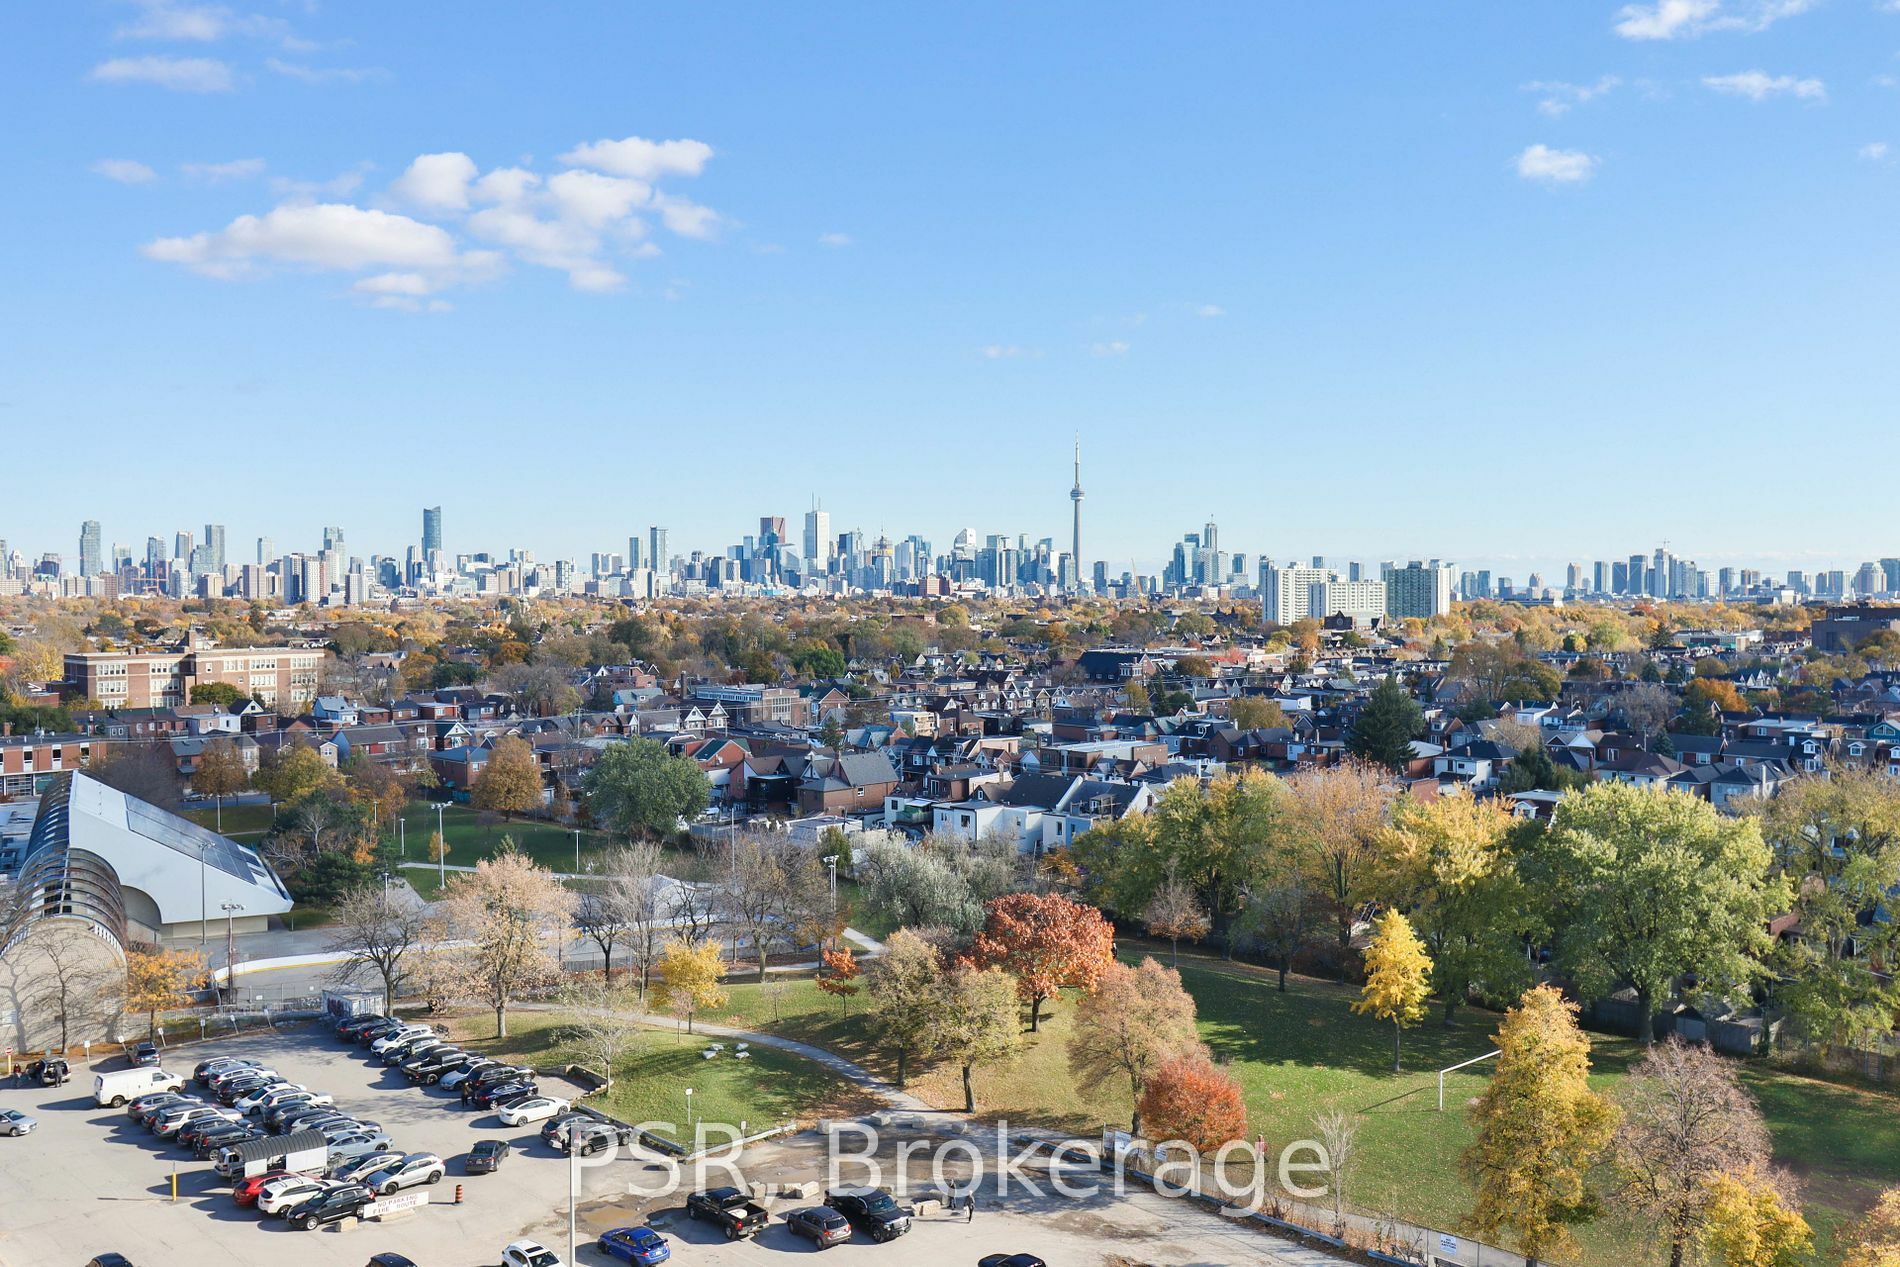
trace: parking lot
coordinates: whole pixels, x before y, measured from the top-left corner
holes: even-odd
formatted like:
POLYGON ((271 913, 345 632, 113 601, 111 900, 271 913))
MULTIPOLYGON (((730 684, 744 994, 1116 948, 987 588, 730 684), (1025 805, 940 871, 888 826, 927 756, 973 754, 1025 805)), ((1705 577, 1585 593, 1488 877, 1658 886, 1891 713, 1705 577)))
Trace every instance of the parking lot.
MULTIPOLYGON (((137 1266, 361 1264, 377 1253, 400 1252, 424 1267, 469 1267, 500 1263, 502 1247, 526 1236, 566 1256, 569 1169, 563 1156, 539 1141, 539 1126, 504 1127, 492 1111, 464 1109, 454 1093, 418 1087, 317 1024, 186 1047, 168 1053, 167 1068, 188 1077, 197 1061, 224 1054, 259 1060, 293 1081, 332 1093, 340 1110, 381 1124, 400 1150, 434 1152, 447 1162, 445 1181, 429 1189, 429 1206, 389 1218, 300 1233, 234 1204, 227 1184, 204 1162, 132 1122, 123 1111, 93 1105, 91 1069, 77 1066, 65 1087, 0 1088, 0 1108, 22 1109, 40 1122, 30 1136, 0 1140, 0 1267, 82 1262, 98 1252, 122 1252, 137 1266), (496 1174, 468 1176, 461 1164, 471 1145, 484 1138, 508 1139, 516 1150, 496 1174)), ((1057 1196, 985 1195, 969 1224, 962 1213, 921 1216, 911 1234, 888 1246, 855 1240, 825 1251, 842 1262, 963 1264, 995 1252, 1039 1254, 1054 1267, 1093 1267, 1114 1261, 1162 1265, 1326 1262, 1173 1200, 1134 1192, 1077 1203, 1057 1196)), ((673 1242, 672 1263, 761 1264, 813 1249, 786 1231, 781 1216, 801 1201, 775 1201, 771 1226, 753 1242, 726 1243, 713 1228, 682 1217, 683 1193, 651 1199, 627 1193, 652 1187, 664 1169, 645 1155, 627 1154, 583 1168, 579 1262, 609 1263, 593 1246, 601 1230, 651 1218, 673 1242)), ((750 1148, 743 1159, 747 1179, 759 1183, 823 1180, 823 1142, 808 1134, 750 1148)))

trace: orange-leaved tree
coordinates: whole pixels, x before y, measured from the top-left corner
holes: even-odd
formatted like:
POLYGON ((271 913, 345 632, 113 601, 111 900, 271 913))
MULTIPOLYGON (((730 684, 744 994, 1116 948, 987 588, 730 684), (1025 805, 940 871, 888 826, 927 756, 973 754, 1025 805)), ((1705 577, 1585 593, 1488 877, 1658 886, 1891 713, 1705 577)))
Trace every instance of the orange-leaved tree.
POLYGON ((854 953, 849 947, 840 947, 834 950, 821 951, 821 966, 816 978, 817 986, 825 992, 840 998, 848 1018, 848 998, 859 991, 860 987, 856 979, 860 976, 861 970, 854 953))
POLYGON ((1202 1152, 1210 1152, 1230 1141, 1246 1135, 1246 1112, 1240 1085, 1200 1051, 1175 1056, 1163 1062, 1149 1078, 1139 1102, 1139 1115, 1148 1137, 1159 1140, 1181 1139, 1202 1152))
POLYGON ((1043 1005, 1063 988, 1093 989, 1102 972, 1113 962, 1114 931, 1098 909, 1055 894, 1011 893, 991 900, 984 928, 975 938, 971 956, 978 967, 1000 967, 1015 980, 1019 998, 1031 1007, 1030 1031, 1038 1031, 1043 1005))

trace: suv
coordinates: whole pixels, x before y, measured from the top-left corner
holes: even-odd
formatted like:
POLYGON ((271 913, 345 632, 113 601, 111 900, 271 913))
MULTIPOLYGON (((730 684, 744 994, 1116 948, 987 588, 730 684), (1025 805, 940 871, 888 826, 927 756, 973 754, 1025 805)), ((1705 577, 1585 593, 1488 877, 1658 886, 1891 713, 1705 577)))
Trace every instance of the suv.
POLYGON ((357 1035, 370 1026, 381 1024, 390 1018, 378 1014, 364 1014, 344 1018, 333 1027, 338 1037, 346 1041, 354 1041, 357 1035))
POLYGON ((161 1058, 155 1043, 148 1041, 139 1042, 128 1054, 128 1063, 133 1066, 155 1066, 161 1063, 161 1058))
POLYGON ((233 1067, 256 1068, 262 1067, 258 1061, 226 1056, 212 1058, 199 1063, 194 1069, 193 1078, 201 1086, 207 1085, 211 1074, 233 1067))
POLYGON ((825 1205, 844 1215, 854 1226, 863 1229, 875 1242, 892 1241, 911 1229, 911 1213, 899 1205, 891 1195, 881 1188, 836 1188, 826 1195, 825 1205))
POLYGON ((556 1150, 566 1154, 571 1148, 583 1157, 625 1146, 632 1142, 632 1129, 609 1123, 576 1121, 550 1141, 556 1150))
POLYGON ((457 1049, 450 1048, 430 1053, 424 1057, 405 1062, 401 1071, 413 1081, 428 1085, 434 1085, 446 1074, 468 1063, 471 1057, 457 1049))
POLYGON ((321 1225, 361 1216, 363 1210, 374 1201, 373 1195, 363 1186, 351 1184, 335 1188, 312 1197, 284 1212, 287 1224, 296 1230, 313 1230, 321 1225))
POLYGON ((440 1081, 444 1089, 454 1089, 468 1082, 488 1070, 499 1066, 499 1062, 486 1057, 475 1057, 465 1064, 454 1070, 444 1074, 440 1081))
POLYGON ((388 1196, 399 1190, 423 1184, 435 1184, 443 1178, 445 1168, 441 1158, 429 1153, 412 1153, 370 1175, 362 1181, 366 1187, 379 1195, 388 1196))

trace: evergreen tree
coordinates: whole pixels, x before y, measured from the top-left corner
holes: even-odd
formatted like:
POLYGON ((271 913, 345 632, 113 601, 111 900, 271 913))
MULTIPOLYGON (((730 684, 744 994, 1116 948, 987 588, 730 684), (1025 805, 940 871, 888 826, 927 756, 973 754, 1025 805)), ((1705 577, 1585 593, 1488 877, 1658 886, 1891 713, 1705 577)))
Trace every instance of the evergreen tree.
POLYGON ((1411 742, 1424 732, 1424 723, 1420 708, 1396 678, 1388 676, 1376 687, 1347 735, 1346 748, 1349 754, 1396 770, 1402 768, 1412 757, 1411 742))

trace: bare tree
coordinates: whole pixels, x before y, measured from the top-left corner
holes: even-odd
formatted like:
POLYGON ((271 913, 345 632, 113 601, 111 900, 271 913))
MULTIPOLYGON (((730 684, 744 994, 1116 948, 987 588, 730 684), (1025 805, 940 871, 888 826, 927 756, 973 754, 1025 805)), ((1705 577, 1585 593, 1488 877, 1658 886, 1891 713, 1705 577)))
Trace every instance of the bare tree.
POLYGON ((1645 741, 1653 738, 1679 709, 1679 700, 1676 694, 1666 687, 1653 683, 1639 683, 1620 692, 1614 697, 1616 705, 1633 733, 1645 741))
POLYGON ((1611 1144, 1623 1198, 1653 1220, 1670 1250, 1670 1267, 1680 1267, 1701 1239, 1710 1206, 1710 1180, 1720 1174, 1767 1169, 1771 1145, 1759 1106, 1740 1084, 1734 1066, 1705 1047, 1687 1045, 1673 1037, 1654 1047, 1633 1069, 1623 1099, 1624 1114, 1611 1144))
POLYGON ((1314 1131, 1325 1150, 1325 1158, 1334 1209, 1334 1236, 1343 1236, 1345 1225, 1344 1205, 1347 1177, 1353 1160, 1360 1123, 1357 1118, 1345 1112, 1333 1110, 1317 1115, 1314 1120, 1314 1131))
MULTIPOLYGON (((639 977, 639 996, 643 1002, 649 987, 651 970, 658 956, 667 917, 661 848, 655 843, 642 841, 608 850, 599 860, 600 879, 597 895, 602 918, 618 929, 615 940, 623 943, 639 977)), ((578 921, 590 937, 594 935, 585 922, 586 912, 584 905, 578 921)), ((610 947, 602 945, 604 959, 609 955, 610 947)), ((611 985, 611 964, 605 974, 611 985)))
POLYGON ((759 979, 765 979, 770 948, 788 934, 794 860, 788 841, 758 833, 745 833, 727 845, 722 891, 722 908, 730 923, 753 943, 759 979))
POLYGON ((351 890, 336 904, 330 950, 345 957, 330 974, 333 980, 343 985, 370 974, 382 983, 384 1014, 389 1014, 396 997, 406 983, 412 956, 423 942, 429 912, 420 902, 392 899, 387 882, 379 880, 351 890))
POLYGON ((182 781, 170 745, 163 743, 129 742, 113 745, 106 749, 103 760, 97 761, 86 771, 90 776, 134 798, 165 810, 176 811, 182 804, 182 781))
POLYGON ((644 1035, 642 1011, 636 1001, 600 982, 582 977, 563 990, 562 1001, 570 1011, 562 1031, 563 1038, 575 1051, 578 1063, 599 1072, 604 1079, 604 1090, 611 1091, 615 1072, 627 1057, 640 1051, 644 1035))
POLYGON ((466 954, 469 991, 495 1012, 498 1037, 506 1037, 507 1008, 516 997, 559 980, 560 969, 547 944, 571 918, 573 894, 563 887, 551 872, 534 864, 505 841, 503 851, 478 863, 475 872, 458 875, 451 881, 441 904, 454 928, 472 943, 466 954))
POLYGON ((1178 966, 1178 946, 1182 936, 1194 941, 1205 936, 1211 926, 1208 914, 1192 888, 1171 875, 1158 887, 1143 913, 1143 922, 1150 934, 1169 938, 1171 942, 1171 961, 1178 966))

